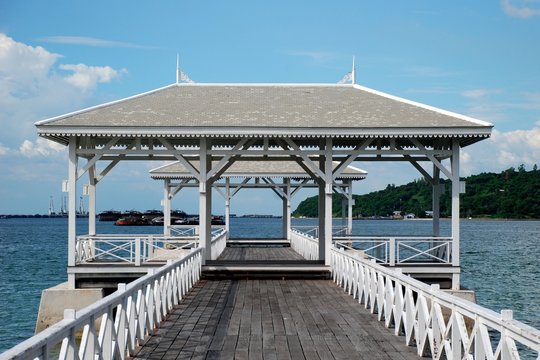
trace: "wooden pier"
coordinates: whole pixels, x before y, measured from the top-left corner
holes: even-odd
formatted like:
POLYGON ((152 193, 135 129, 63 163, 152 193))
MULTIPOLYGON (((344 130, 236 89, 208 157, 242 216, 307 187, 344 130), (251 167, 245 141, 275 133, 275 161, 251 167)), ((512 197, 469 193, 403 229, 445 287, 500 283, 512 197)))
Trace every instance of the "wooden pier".
MULTIPOLYGON (((330 280, 297 279, 277 280, 273 279, 253 280, 226 279, 222 280, 201 280, 167 318, 164 324, 137 352, 135 359, 417 359, 414 348, 405 346, 404 338, 395 336, 365 308, 330 280)), ((227 247, 218 261, 243 261, 245 266, 283 261, 299 261, 298 255, 289 248, 277 247, 233 248, 227 247)))

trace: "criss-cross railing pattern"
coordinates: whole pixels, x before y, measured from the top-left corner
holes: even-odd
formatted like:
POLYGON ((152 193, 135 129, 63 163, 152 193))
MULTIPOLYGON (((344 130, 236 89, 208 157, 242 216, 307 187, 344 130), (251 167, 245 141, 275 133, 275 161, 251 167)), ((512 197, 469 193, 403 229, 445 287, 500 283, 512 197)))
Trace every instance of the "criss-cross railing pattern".
POLYGON ((365 236, 337 236, 333 238, 339 248, 339 246, 349 247, 363 251, 367 258, 374 259, 379 263, 386 264, 393 266, 397 264, 445 264, 447 265, 452 263, 451 251, 452 247, 452 237, 408 236, 386 236, 388 237, 378 236, 371 237, 365 236))
POLYGON ((400 271, 383 267, 374 261, 347 254, 346 250, 334 248, 331 251, 331 263, 334 281, 378 317, 389 328, 393 328, 396 335, 405 335, 406 345, 415 346, 419 356, 430 356, 434 359, 518 359, 527 358, 540 360, 540 331, 520 322, 512 319, 512 310, 503 310, 500 314, 442 291, 435 285, 431 286, 404 275, 400 271))
POLYGON ((173 250, 190 249, 196 247, 198 236, 174 236, 152 235, 98 234, 100 235, 85 235, 77 237, 76 248, 76 265, 92 262, 111 262, 130 263, 139 266, 144 262, 150 260, 159 260, 160 256, 163 255, 163 250, 173 250))
POLYGON ((126 285, 119 284, 118 291, 79 311, 65 310, 65 319, 2 354, 3 359, 45 359, 55 357, 59 359, 123 359, 135 354, 136 347, 142 344, 160 325, 165 318, 200 278, 201 270, 202 248, 192 249, 190 254, 126 285), (81 333, 80 339, 75 335, 81 333), (56 350, 60 343, 60 351, 56 350))

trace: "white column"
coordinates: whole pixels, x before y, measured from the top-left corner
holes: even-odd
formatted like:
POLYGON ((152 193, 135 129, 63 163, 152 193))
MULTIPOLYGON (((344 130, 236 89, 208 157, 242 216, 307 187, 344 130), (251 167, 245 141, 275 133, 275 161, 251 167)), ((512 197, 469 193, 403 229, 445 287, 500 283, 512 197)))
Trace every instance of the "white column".
POLYGON ((225 227, 227 235, 227 239, 229 239, 230 235, 230 203, 231 199, 230 188, 230 178, 227 177, 225 180, 226 181, 225 186, 225 227))
POLYGON ((291 179, 284 179, 285 183, 285 194, 287 210, 285 213, 286 214, 285 225, 287 231, 285 234, 285 239, 290 240, 291 240, 291 179))
POLYGON ((282 233, 283 239, 290 240, 291 216, 291 206, 290 183, 290 179, 283 179, 283 185, 284 183, 283 192, 283 196, 279 196, 282 198, 282 233))
MULTIPOLYGON (((460 266, 460 188, 459 157, 460 153, 459 140, 455 139, 452 144, 451 171, 452 169, 452 240, 453 238, 452 247, 452 266, 460 266)), ((453 289, 459 289, 460 285, 459 274, 455 274, 453 277, 452 286, 453 289)))
MULTIPOLYGON (((76 248, 76 206, 77 194, 76 190, 77 176, 78 158, 76 153, 77 145, 77 137, 70 137, 68 149, 69 147, 68 178, 68 267, 75 266, 76 248)), ((74 274, 68 275, 68 285, 70 289, 75 289, 75 278, 74 274)))
POLYGON ((200 140, 200 168, 199 191, 199 240, 200 246, 205 249, 204 253, 203 264, 206 263, 206 260, 211 260, 211 198, 212 190, 210 181, 208 181, 207 176, 208 173, 211 168, 211 160, 208 155, 209 140, 202 138, 200 140))
POLYGON ((346 183, 348 183, 348 195, 347 199, 348 203, 347 222, 347 234, 350 235, 352 234, 352 230, 353 222, 352 223, 353 217, 353 208, 354 202, 352 184, 352 180, 350 180, 346 183))
POLYGON ((288 234, 287 227, 287 210, 288 212, 287 205, 287 197, 285 196, 280 196, 280 197, 282 200, 282 237, 283 239, 287 239, 287 232, 288 234))
POLYGON ((432 197, 432 212, 433 210, 432 219, 432 234, 436 237, 440 236, 440 171, 437 166, 433 165, 433 174, 432 197))
MULTIPOLYGON (((325 260, 325 242, 324 240, 326 232, 325 231, 325 212, 326 208, 325 203, 326 199, 325 192, 325 178, 321 178, 316 180, 318 184, 318 232, 319 254, 318 258, 320 261, 325 260)), ((325 159, 323 154, 319 160, 319 167, 324 173, 325 163, 326 165, 325 159)), ((321 151, 325 148, 325 142, 321 141, 319 146, 321 151)))
POLYGON ((171 218, 171 209, 170 186, 170 179, 165 179, 164 181, 163 204, 163 215, 164 213, 163 221, 164 219, 163 228, 163 234, 166 236, 170 236, 170 232, 171 218))
POLYGON ((87 196, 88 194, 88 235, 96 235, 96 188, 95 169, 95 165, 90 167, 88 172, 89 176, 89 183, 87 187, 88 191, 87 196))
POLYGON ((325 260, 325 244, 324 240, 325 232, 325 208, 326 210, 325 203, 326 198, 325 195, 325 183, 323 179, 318 181, 319 186, 318 189, 318 232, 319 254, 319 260, 325 260))
POLYGON ((324 170, 325 174, 325 185, 324 189, 325 195, 325 200, 324 204, 325 208, 324 219, 325 226, 324 227, 324 242, 325 246, 324 251, 324 255, 325 265, 330 265, 330 251, 332 244, 332 209, 333 181, 332 146, 333 148, 332 139, 327 137, 325 147, 325 166, 324 170))

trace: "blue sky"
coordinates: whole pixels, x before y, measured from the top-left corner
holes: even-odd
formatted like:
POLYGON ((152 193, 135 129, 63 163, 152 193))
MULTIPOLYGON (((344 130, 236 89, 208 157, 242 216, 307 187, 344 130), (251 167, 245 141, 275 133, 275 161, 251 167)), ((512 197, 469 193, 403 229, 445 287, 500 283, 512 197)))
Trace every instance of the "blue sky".
MULTIPOLYGON (((62 147, 37 138, 33 123, 49 117, 157 88, 175 82, 176 53, 180 53, 182 70, 196 82, 247 82, 336 83, 350 70, 352 55, 356 56, 358 84, 491 122, 496 126, 492 138, 462 151, 463 175, 487 171, 498 171, 523 164, 530 169, 540 157, 540 0, 462 1, 233 1, 164 1, 154 2, 110 1, 75 2, 71 1, 0 1, 0 202, 0 213, 46 213, 50 195, 60 202, 60 185, 67 172, 67 153, 62 147)), ((160 207, 161 185, 148 179, 147 170, 161 164, 137 163, 118 167, 98 186, 98 209, 148 209, 160 207)), ((369 163, 355 165, 370 171, 371 178, 355 185, 355 193, 364 193, 386 187, 387 183, 403 184, 421 176, 410 166, 369 163)), ((280 213, 281 205, 270 191, 244 191, 233 201, 233 213, 280 213)), ((197 210, 196 193, 187 192, 174 201, 174 206, 193 213, 197 210)), ((222 212, 221 201, 216 194, 215 213, 222 212)), ((296 205, 303 197, 314 193, 307 191, 294 200, 296 205)))

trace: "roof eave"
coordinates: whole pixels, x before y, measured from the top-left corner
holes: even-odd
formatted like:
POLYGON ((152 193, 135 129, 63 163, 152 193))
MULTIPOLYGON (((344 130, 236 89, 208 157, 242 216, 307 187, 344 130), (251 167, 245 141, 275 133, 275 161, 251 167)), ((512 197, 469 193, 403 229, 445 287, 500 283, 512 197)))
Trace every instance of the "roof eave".
POLYGON ((131 128, 117 127, 92 127, 58 126, 41 124, 36 126, 39 135, 44 137, 95 136, 156 137, 244 137, 248 136, 261 137, 287 136, 292 137, 336 137, 353 138, 378 137, 385 138, 410 137, 487 137, 491 135, 492 126, 446 127, 429 128, 424 127, 410 128, 393 127, 389 128, 281 128, 229 127, 225 128, 215 127, 210 128, 192 127, 135 127, 131 128))

